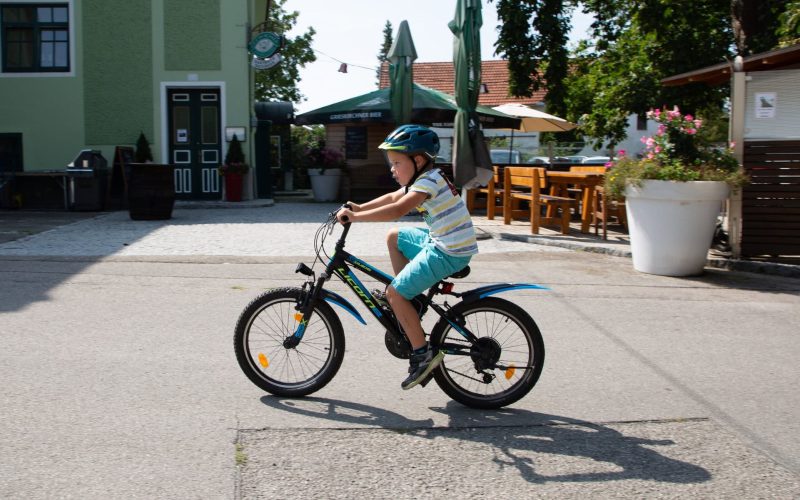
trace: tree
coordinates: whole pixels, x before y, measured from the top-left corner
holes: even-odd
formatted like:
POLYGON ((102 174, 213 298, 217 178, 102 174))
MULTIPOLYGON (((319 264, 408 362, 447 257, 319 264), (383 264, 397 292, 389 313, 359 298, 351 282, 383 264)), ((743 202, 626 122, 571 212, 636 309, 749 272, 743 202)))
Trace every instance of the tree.
POLYGON ((776 34, 780 37, 780 45, 784 47, 800 43, 800 1, 794 0, 788 3, 786 9, 779 17, 780 25, 776 34))
POLYGON ((137 140, 136 145, 134 157, 136 163, 141 163, 152 162, 153 158, 149 142, 143 132, 141 132, 137 140))
MULTIPOLYGON (((299 76, 299 69, 316 60, 312 47, 313 38, 316 32, 312 26, 305 33, 294 38, 287 37, 285 46, 280 53, 282 59, 280 63, 269 69, 255 72, 255 99, 261 101, 276 100, 280 101, 299 102, 306 100, 297 87, 297 83, 301 80, 299 76)), ((296 23, 299 11, 286 12, 283 7, 287 0, 272 0, 271 10, 267 29, 279 33, 288 33, 296 23)))
POLYGON ((383 32, 383 40, 380 51, 377 57, 379 62, 378 68, 376 74, 377 83, 376 84, 379 88, 380 84, 381 68, 384 62, 388 61, 388 53, 393 43, 392 34, 393 30, 391 22, 387 19, 383 32))
POLYGON ((772 0, 768 2, 761 0, 730 0, 730 14, 737 54, 744 56, 766 51, 773 49, 776 43, 777 29, 779 25, 779 16, 786 10, 788 1, 784 0, 772 0))
POLYGON ((581 124, 580 132, 595 138, 598 143, 605 139, 612 144, 624 139, 628 116, 633 113, 642 114, 649 108, 678 104, 685 112, 718 114, 728 94, 727 88, 695 84, 678 87, 661 87, 661 78, 729 60, 736 54, 746 55, 772 48, 777 42, 778 17, 787 10, 788 0, 765 2, 754 0, 696 0, 689 2, 656 0, 498 0, 498 16, 504 25, 497 43, 497 52, 509 60, 511 94, 518 96, 530 96, 541 84, 546 84, 548 96, 545 100, 549 110, 581 124), (563 49, 557 46, 570 26, 565 14, 578 5, 595 16, 592 38, 580 45, 566 66, 563 49))
MULTIPOLYGON (((516 96, 530 96, 549 82, 560 82, 567 76, 568 60, 567 40, 571 26, 568 15, 570 11, 563 0, 498 0, 497 8, 500 31, 495 50, 509 60, 509 94, 516 96)), ((563 114, 565 110, 565 90, 563 86, 550 83, 545 101, 548 111, 554 114, 563 114)))

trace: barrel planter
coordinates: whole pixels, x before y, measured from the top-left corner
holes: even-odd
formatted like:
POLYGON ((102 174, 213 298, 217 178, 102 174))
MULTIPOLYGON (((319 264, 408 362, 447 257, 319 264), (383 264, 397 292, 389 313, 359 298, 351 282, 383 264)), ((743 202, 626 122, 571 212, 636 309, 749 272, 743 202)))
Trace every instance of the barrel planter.
POLYGON ((165 220, 171 218, 175 200, 174 165, 147 163, 132 163, 128 165, 127 182, 127 192, 129 215, 132 220, 165 220))
POLYGON ((679 182, 675 181, 645 180, 639 186, 629 185, 625 191, 633 265, 636 270, 645 273, 668 276, 690 276, 702 273, 707 257, 723 202, 729 196, 730 188, 725 182, 702 181, 679 182))

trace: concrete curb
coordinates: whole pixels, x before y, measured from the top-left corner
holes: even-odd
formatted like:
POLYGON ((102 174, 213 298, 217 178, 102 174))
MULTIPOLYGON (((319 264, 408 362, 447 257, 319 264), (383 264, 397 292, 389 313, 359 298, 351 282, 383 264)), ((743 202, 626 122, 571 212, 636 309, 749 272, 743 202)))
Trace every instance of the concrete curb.
POLYGON ((273 199, 258 199, 254 200, 247 200, 239 202, 231 202, 216 200, 195 201, 177 200, 174 206, 175 209, 243 209, 267 207, 273 207, 275 203, 273 199))
MULTIPOLYGON (((735 259, 708 258, 706 266, 712 268, 781 276, 791 278, 800 279, 800 266, 786 264, 739 260, 735 259)), ((560 241, 534 235, 525 235, 506 233, 498 233, 500 239, 525 242, 546 246, 560 247, 572 250, 604 254, 613 256, 631 258, 632 254, 630 250, 626 250, 565 241, 560 241)))

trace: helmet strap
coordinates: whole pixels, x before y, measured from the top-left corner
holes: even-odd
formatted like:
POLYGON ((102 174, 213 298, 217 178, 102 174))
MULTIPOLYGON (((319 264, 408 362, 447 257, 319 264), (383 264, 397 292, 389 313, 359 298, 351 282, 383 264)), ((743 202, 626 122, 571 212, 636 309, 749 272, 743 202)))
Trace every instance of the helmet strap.
POLYGON ((432 167, 432 161, 424 155, 412 155, 411 158, 415 170, 414 174, 409 181, 405 186, 405 193, 408 193, 409 187, 414 184, 414 183, 421 174, 428 170, 432 167), (417 156, 421 156, 425 157, 426 161, 421 167, 418 167, 415 158, 417 156))

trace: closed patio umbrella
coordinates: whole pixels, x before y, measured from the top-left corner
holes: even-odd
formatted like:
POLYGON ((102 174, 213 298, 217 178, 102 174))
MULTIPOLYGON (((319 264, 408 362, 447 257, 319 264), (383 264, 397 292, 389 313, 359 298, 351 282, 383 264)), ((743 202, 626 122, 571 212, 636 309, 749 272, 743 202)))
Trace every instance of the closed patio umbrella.
POLYGON ((482 165, 482 154, 486 149, 482 142, 482 135, 475 115, 481 79, 480 30, 482 25, 481 0, 457 0, 454 18, 448 25, 454 36, 454 48, 453 55, 455 75, 454 81, 456 102, 458 107, 454 123, 453 167, 455 184, 465 188, 485 185, 492 175, 491 164, 482 165))
POLYGON ((418 58, 407 21, 403 20, 400 24, 397 35, 387 55, 389 61, 390 91, 390 97, 392 114, 397 125, 408 123, 411 117, 413 102, 413 61, 418 58))

